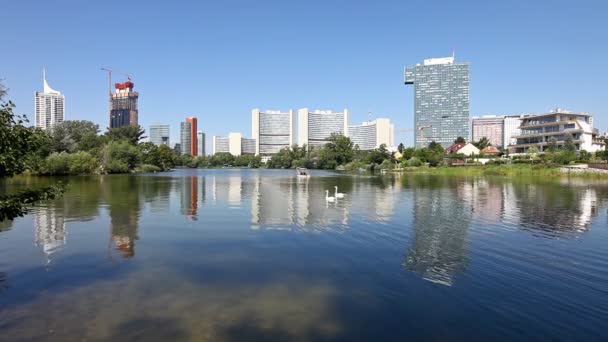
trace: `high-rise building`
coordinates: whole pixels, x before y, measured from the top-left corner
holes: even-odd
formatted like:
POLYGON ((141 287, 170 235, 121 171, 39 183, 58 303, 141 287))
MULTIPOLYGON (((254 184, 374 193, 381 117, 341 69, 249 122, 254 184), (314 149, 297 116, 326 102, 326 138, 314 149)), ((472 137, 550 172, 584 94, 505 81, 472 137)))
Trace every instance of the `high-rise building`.
POLYGON ((336 134, 348 136, 348 110, 346 109, 342 112, 334 112, 330 110, 321 111, 317 110, 311 112, 306 108, 298 109, 298 144, 301 146, 306 145, 310 148, 315 148, 320 147, 326 144, 327 140, 332 134, 336 134))
POLYGON ((190 117, 180 124, 180 133, 181 153, 186 154, 192 156, 198 156, 197 131, 197 117, 190 117))
POLYGON ((238 156, 242 154, 255 154, 256 148, 256 139, 244 138, 241 133, 229 133, 228 137, 214 136, 213 139, 213 154, 220 153, 229 153, 234 156, 238 156))
POLYGON ((206 146, 205 142, 206 136, 204 132, 203 131, 199 131, 197 132, 198 148, 197 146, 198 152, 198 156, 205 156, 206 154, 206 146))
POLYGON ((386 147, 390 147, 394 146, 394 125, 390 123, 390 120, 386 118, 380 118, 368 122, 364 122, 360 125, 352 125, 348 127, 348 135, 354 145, 358 146, 360 150, 373 150, 380 147, 383 143, 386 147))
POLYGON ((256 140, 256 146, 255 151, 256 155, 269 155, 277 153, 282 149, 289 148, 295 143, 294 137, 295 133, 294 113, 292 109, 287 112, 273 111, 261 111, 258 109, 252 109, 252 138, 256 140))
POLYGON ((48 84, 46 80, 46 73, 44 68, 43 70, 43 92, 35 92, 35 126, 42 129, 49 129, 59 123, 63 122, 65 113, 65 97, 58 91, 52 89, 48 84))
POLYGON ((121 83, 115 83, 115 93, 110 94, 110 128, 116 128, 129 125, 138 126, 138 92, 133 91, 134 83, 130 81, 121 83))
POLYGON ((169 124, 150 124, 149 130, 150 142, 158 146, 163 145, 170 146, 170 128, 169 124))
POLYGON ((414 84, 414 133, 416 146, 427 146, 430 142, 435 141, 446 147, 450 146, 457 137, 462 137, 466 139, 469 137, 469 63, 455 63, 455 57, 426 59, 423 64, 405 68, 404 75, 404 84, 414 84))
POLYGON ((181 154, 188 155, 192 155, 191 152, 192 135, 191 134, 192 131, 191 127, 191 123, 186 121, 187 122, 181 122, 180 125, 180 140, 181 154))
POLYGON ((489 141, 492 146, 499 147, 504 146, 504 122, 505 118, 503 116, 491 115, 487 115, 479 117, 472 117, 472 141, 478 141, 485 137, 489 141))

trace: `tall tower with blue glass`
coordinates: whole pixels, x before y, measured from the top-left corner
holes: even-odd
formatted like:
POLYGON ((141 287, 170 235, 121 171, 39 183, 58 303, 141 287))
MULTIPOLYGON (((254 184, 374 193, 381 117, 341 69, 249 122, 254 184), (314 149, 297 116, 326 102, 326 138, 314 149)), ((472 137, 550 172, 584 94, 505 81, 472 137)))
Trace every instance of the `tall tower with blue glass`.
POLYGON ((430 142, 435 141, 445 147, 450 146, 457 137, 469 138, 469 100, 470 96, 469 77, 469 63, 455 63, 454 57, 426 59, 422 65, 418 64, 412 67, 406 67, 404 73, 404 84, 414 84, 414 125, 415 147, 427 147, 430 142))

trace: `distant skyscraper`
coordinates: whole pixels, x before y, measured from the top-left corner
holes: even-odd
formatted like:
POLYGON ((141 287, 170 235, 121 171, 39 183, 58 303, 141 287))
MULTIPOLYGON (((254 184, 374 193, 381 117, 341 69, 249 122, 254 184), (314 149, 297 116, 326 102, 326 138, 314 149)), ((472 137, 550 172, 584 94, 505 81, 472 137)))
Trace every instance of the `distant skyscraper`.
POLYGON ((306 108, 298 110, 298 126, 299 124, 298 144, 302 147, 305 143, 309 148, 320 147, 327 143, 327 139, 333 134, 348 135, 348 110, 346 109, 342 112, 323 111, 317 110, 311 112, 306 108))
POLYGON ((472 120, 472 141, 478 141, 483 138, 487 138, 492 146, 498 147, 502 147, 504 143, 504 123, 505 119, 503 116, 491 115, 487 115, 480 117, 474 117, 472 120))
POLYGON ((170 146, 170 128, 169 124, 151 124, 149 128, 150 142, 158 146, 163 145, 170 146))
POLYGON ((42 129, 48 129, 59 123, 63 122, 65 113, 65 98, 60 92, 52 89, 47 83, 45 69, 43 69, 43 92, 35 92, 35 126, 42 129))
POLYGON ((181 122, 180 125, 180 140, 181 154, 188 155, 192 155, 191 152, 192 135, 191 133, 192 131, 190 122, 181 122))
POLYGON ((197 117, 190 117, 185 120, 186 121, 181 123, 180 130, 181 153, 193 156, 198 156, 197 133, 197 117))
POLYGON ((358 146, 360 150, 373 150, 379 147, 383 144, 387 147, 394 146, 394 125, 390 123, 390 120, 386 118, 379 118, 374 121, 364 122, 360 125, 353 125, 348 127, 348 135, 354 145, 358 146))
POLYGON ((252 109, 252 138, 256 140, 256 146, 255 151, 256 155, 269 155, 277 153, 282 149, 289 148, 295 143, 294 137, 295 133, 294 113, 292 109, 287 112, 273 111, 267 111, 263 112, 258 109, 252 109))
POLYGON ((198 148, 198 156, 205 156, 206 154, 206 146, 205 142, 206 136, 204 132, 203 131, 199 131, 197 132, 198 148))
POLYGON ((138 125, 138 92, 133 91, 134 83, 130 81, 120 83, 115 83, 115 93, 110 94, 110 128, 116 128, 131 125, 138 125))
POLYGON ((404 83, 414 85, 414 130, 416 146, 427 146, 432 140, 440 143, 445 147, 451 146, 457 137, 469 138, 469 63, 455 63, 454 57, 441 58, 425 59, 423 65, 405 68, 404 83), (422 132, 419 130, 426 126, 422 132))

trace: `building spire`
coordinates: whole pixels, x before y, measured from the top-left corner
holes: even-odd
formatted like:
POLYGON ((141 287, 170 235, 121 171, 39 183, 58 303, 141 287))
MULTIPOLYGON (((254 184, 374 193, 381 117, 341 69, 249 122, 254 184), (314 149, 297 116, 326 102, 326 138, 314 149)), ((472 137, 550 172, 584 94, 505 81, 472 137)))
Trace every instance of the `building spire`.
POLYGON ((46 69, 44 65, 43 67, 43 92, 45 93, 60 94, 60 92, 53 89, 49 86, 46 80, 46 69))

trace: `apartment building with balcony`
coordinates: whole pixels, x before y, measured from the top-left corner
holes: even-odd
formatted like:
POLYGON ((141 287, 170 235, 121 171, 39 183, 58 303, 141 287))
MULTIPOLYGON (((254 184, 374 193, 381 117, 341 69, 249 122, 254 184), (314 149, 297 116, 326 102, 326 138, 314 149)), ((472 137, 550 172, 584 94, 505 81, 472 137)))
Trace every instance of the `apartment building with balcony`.
POLYGON ((521 119, 520 131, 519 135, 514 136, 516 143, 513 147, 516 153, 524 153, 531 147, 536 147, 541 152, 546 150, 554 143, 558 148, 564 145, 568 134, 572 135, 576 150, 584 150, 590 152, 595 152, 605 149, 605 143, 600 139, 598 130, 593 128, 593 119, 592 115, 584 113, 574 113, 560 109, 556 109, 550 113, 525 117, 521 119))

